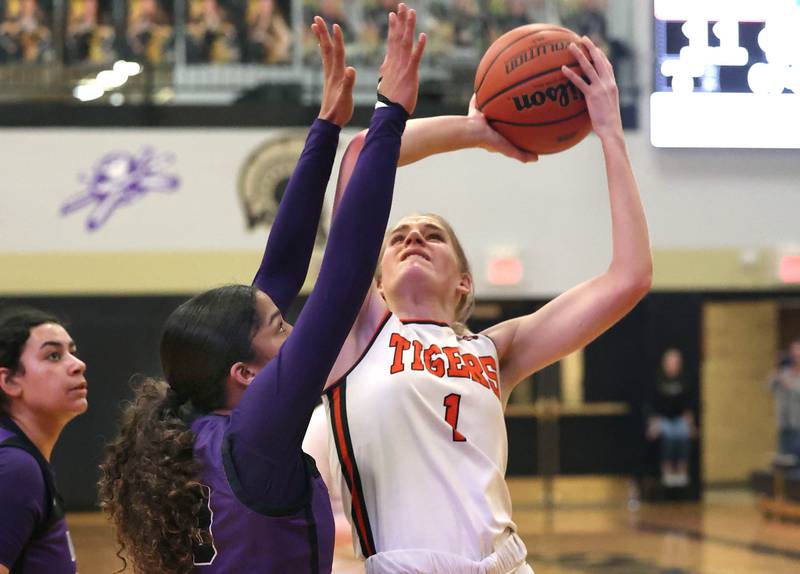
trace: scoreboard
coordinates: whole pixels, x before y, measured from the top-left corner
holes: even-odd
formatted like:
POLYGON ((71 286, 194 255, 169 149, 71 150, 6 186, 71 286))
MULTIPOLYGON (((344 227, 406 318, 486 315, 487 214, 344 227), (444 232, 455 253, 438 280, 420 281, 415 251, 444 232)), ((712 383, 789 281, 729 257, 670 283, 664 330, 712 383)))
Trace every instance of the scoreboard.
POLYGON ((655 80, 650 104, 651 142, 658 147, 698 148, 800 148, 800 0, 654 0, 655 80))

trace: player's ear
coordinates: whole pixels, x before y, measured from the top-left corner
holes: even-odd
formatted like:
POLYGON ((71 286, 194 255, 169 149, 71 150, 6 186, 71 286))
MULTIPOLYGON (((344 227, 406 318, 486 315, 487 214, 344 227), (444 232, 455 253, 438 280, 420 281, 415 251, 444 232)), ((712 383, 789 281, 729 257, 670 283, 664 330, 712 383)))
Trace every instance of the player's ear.
POLYGON ((256 375, 256 371, 254 370, 248 365, 242 362, 237 362, 232 365, 229 372, 229 376, 232 381, 238 385, 246 387, 250 384, 256 375))
POLYGON ((462 273, 460 280, 456 288, 457 293, 463 296, 467 295, 471 292, 472 288, 472 276, 468 273, 462 273))
POLYGON ((0 392, 1 392, 10 397, 15 397, 20 395, 22 391, 21 387, 15 379, 13 374, 10 369, 3 367, 5 368, 0 368, 0 392))
POLYGON ((383 288, 381 279, 379 278, 375 278, 375 284, 376 288, 383 299, 385 300, 385 296, 383 288))

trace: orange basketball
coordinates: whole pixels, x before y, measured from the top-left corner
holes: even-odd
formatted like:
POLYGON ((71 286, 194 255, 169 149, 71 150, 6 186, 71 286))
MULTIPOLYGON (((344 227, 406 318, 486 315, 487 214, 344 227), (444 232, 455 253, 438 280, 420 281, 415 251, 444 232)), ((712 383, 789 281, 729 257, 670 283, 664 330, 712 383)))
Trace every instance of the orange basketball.
POLYGON ((477 69, 475 80, 476 103, 494 129, 520 148, 540 154, 555 153, 569 148, 581 141, 592 130, 584 96, 577 87, 564 76, 560 66, 566 65, 581 75, 580 65, 567 48, 572 41, 581 46, 577 34, 565 28, 549 24, 530 24, 513 29, 496 40, 485 53, 477 69))

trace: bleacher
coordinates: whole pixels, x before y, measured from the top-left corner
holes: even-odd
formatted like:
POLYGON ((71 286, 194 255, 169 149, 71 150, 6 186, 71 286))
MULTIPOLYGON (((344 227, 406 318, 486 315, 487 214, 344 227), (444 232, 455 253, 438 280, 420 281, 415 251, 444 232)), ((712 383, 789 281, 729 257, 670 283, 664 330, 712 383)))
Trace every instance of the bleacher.
MULTIPOLYGON (((308 28, 315 13, 341 25, 346 35, 348 62, 360 69, 355 94, 357 105, 373 102, 387 11, 396 7, 396 0, 65 0, 0 0, 0 102, 93 102, 97 104, 230 104, 240 100, 243 94, 274 89, 280 93, 299 93, 302 103, 317 102, 320 96, 319 65, 314 39, 308 28), (138 63, 138 68, 118 62, 138 63)), ((574 15, 586 12, 584 0, 419 0, 412 3, 419 14, 420 29, 428 34, 428 46, 421 73, 423 97, 446 99, 465 105, 472 92, 472 81, 477 64, 488 45, 507 30, 528 22, 560 22, 582 33, 605 33, 605 27, 574 15)), ((635 78, 625 72, 623 61, 617 75, 624 103, 635 98, 635 78)), ((608 38, 607 46, 619 46, 619 42, 608 38)))

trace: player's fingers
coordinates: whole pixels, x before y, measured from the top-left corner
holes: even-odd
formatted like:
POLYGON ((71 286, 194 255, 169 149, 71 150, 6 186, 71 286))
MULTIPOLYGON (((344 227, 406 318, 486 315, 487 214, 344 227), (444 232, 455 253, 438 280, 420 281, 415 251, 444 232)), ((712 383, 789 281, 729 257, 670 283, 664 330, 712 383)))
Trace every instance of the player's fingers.
POLYGON ((333 47, 333 70, 336 74, 343 68, 345 57, 345 50, 344 46, 343 33, 340 26, 338 24, 334 24, 333 29, 333 40, 334 38, 333 47))
POLYGON ((427 40, 427 37, 425 33, 420 33, 418 39, 417 44, 414 49, 412 56, 411 61, 412 66, 418 68, 420 64, 421 59, 423 55, 427 40))
POLYGON ((416 19, 416 11, 412 9, 408 9, 406 19, 404 24, 403 43, 403 48, 406 54, 410 54, 412 49, 415 35, 416 19))
POLYGON ((387 50, 387 57, 395 51, 398 40, 397 35, 398 21, 398 17, 396 13, 390 12, 388 16, 387 50))
POLYGON ((598 47, 594 43, 588 36, 584 35, 582 38, 583 45, 587 47, 591 56, 593 65, 600 77, 607 76, 608 74, 608 67, 605 65, 609 63, 604 52, 598 47))
POLYGON ((344 71, 344 77, 342 81, 343 90, 347 91, 351 91, 354 85, 356 77, 356 71, 353 67, 347 66, 344 71))
POLYGON ((575 43, 570 43, 569 49, 578 62, 584 74, 589 79, 589 84, 593 84, 600 80, 595 68, 586 56, 581 48, 575 43))
POLYGON ((565 76, 582 92, 586 94, 589 87, 587 83, 583 79, 583 78, 567 66, 563 65, 561 69, 565 76))
POLYGON ((321 17, 316 16, 312 28, 318 39, 323 65, 326 69, 330 63, 332 46, 326 23, 321 17))

